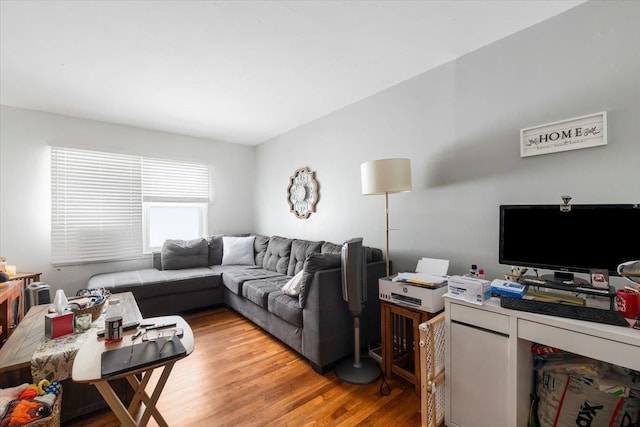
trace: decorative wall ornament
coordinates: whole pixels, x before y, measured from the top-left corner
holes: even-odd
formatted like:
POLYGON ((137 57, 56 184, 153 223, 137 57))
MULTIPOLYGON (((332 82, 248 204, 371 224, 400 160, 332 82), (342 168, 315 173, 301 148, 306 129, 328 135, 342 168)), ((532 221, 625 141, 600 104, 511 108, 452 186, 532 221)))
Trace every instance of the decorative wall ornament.
POLYGON ((607 111, 598 113, 524 129, 521 130, 521 157, 531 156, 605 145, 607 144, 607 111))
POLYGON ((318 185, 315 179, 315 173, 304 167, 296 170, 290 178, 287 196, 287 200, 290 207, 290 211, 294 213, 297 218, 304 219, 308 218, 312 212, 315 212, 315 206, 318 200, 318 185))

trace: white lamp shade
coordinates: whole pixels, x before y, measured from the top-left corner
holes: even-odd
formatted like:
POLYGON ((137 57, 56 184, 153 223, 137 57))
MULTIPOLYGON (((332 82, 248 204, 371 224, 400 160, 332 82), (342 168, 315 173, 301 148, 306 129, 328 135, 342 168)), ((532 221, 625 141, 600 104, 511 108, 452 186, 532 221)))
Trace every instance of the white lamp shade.
POLYGON ((403 192, 412 190, 411 169, 410 159, 402 158, 395 158, 393 159, 384 159, 371 161, 361 164, 362 194, 368 195, 403 192))

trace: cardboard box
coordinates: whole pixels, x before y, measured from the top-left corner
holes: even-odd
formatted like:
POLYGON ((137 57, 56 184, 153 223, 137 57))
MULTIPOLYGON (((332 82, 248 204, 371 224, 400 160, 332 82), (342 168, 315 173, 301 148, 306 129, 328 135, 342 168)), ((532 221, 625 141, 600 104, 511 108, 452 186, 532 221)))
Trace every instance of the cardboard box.
POLYGON ((527 290, 527 285, 499 279, 496 279, 491 282, 491 292, 498 295, 518 298, 522 298, 526 294, 527 290))
POLYGON ((74 314, 70 312, 67 313, 59 314, 54 313, 45 315, 45 337, 52 339, 65 335, 70 334, 74 332, 74 314))
POLYGON ((452 297, 464 300, 476 304, 483 305, 485 301, 489 300, 491 296, 491 282, 487 280, 463 276, 451 276, 448 281, 448 295, 452 297))

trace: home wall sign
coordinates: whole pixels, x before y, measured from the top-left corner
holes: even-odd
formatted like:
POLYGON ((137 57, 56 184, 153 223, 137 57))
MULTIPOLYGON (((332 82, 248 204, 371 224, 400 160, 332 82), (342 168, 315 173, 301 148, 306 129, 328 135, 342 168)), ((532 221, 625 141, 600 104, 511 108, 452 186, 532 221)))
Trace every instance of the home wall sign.
POLYGON ((304 219, 308 218, 315 210, 315 206, 318 200, 318 185, 315 179, 315 173, 304 167, 296 170, 290 178, 287 194, 287 200, 290 207, 290 211, 294 213, 297 218, 304 219))
POLYGON ((575 118, 533 127, 522 129, 520 133, 521 157, 524 157, 599 146, 607 144, 607 122, 606 111, 594 114, 575 118))

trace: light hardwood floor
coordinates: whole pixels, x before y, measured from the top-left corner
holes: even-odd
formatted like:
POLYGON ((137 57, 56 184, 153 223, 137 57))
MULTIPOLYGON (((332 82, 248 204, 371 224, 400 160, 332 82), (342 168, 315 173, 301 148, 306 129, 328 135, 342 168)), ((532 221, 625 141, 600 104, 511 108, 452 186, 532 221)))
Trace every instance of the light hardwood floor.
MULTIPOLYGON (((397 378, 388 379, 392 392, 387 397, 379 394, 380 381, 364 386, 351 385, 338 379, 332 371, 322 376, 313 371, 307 361, 289 348, 238 314, 226 308, 217 308, 184 316, 194 331, 196 342, 195 350, 190 356, 176 363, 158 404, 158 408, 170 426, 420 426, 420 399, 412 384, 397 378)), ((94 416, 65 424, 71 427, 119 426, 117 420, 108 410, 94 416)), ((152 420, 150 426, 158 425, 152 420)))

